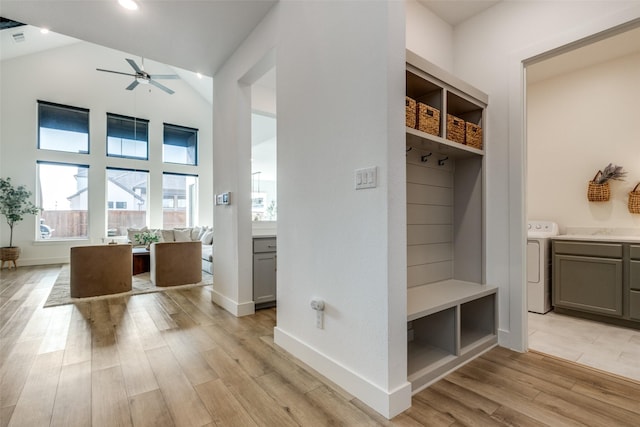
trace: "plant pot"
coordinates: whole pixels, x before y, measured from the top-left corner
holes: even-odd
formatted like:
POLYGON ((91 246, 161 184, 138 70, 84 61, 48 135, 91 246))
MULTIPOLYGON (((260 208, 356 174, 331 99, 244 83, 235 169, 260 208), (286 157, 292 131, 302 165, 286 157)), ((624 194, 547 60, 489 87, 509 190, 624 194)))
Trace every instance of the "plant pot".
POLYGON ((2 262, 0 269, 4 268, 5 262, 9 261, 9 269, 11 268, 11 264, 13 263, 13 267, 17 268, 16 260, 19 258, 21 251, 20 247, 0 247, 0 259, 2 262))

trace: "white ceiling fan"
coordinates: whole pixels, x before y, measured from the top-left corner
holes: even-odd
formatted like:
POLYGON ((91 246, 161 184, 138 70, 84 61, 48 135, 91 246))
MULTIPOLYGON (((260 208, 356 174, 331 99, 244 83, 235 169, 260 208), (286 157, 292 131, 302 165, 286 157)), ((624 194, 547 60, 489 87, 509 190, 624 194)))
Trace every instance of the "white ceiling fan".
POLYGON ((130 85, 126 87, 126 90, 132 90, 140 84, 150 84, 170 94, 176 93, 174 91, 158 82, 155 80, 162 79, 179 79, 180 77, 174 74, 166 75, 154 75, 147 73, 144 69, 144 58, 142 58, 141 66, 138 66, 134 60, 127 58, 126 60, 134 70, 136 74, 97 68, 96 70, 99 71, 113 73, 134 77, 134 81, 130 85))

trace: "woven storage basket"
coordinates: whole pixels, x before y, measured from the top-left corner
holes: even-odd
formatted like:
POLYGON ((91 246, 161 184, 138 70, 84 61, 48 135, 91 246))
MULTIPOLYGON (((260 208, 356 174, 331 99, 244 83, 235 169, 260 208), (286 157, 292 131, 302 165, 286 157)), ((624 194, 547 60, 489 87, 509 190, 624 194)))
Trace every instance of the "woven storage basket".
POLYGON ((466 145, 479 149, 482 149, 482 128, 479 126, 469 122, 466 122, 466 128, 465 141, 466 145))
POLYGON ((599 170, 593 180, 588 183, 588 187, 587 196, 589 201, 594 202, 600 202, 609 201, 610 197, 610 189, 608 181, 600 185, 594 182, 601 173, 599 170))
POLYGON ((412 128, 416 128, 416 101, 410 97, 406 96, 406 126, 412 128))
POLYGON ((629 193, 628 206, 629 212, 633 214, 640 214, 640 193, 639 186, 640 188, 640 183, 638 183, 633 190, 629 193))
POLYGON ((426 104, 418 102, 417 107, 417 128, 421 131, 434 135, 440 135, 440 111, 437 109, 426 104))
POLYGON ((447 114, 447 139, 461 144, 465 144, 465 121, 461 119, 450 114, 447 114))

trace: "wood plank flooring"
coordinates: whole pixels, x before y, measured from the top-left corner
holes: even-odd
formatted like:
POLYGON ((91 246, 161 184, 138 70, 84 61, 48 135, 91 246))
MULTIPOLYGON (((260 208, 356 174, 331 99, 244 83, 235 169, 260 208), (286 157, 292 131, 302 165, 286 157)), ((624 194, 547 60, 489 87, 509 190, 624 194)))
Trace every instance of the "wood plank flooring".
POLYGON ((544 426, 640 426, 640 384, 537 353, 521 354, 497 347, 414 396, 411 408, 389 421, 276 346, 272 334, 276 319, 276 309, 261 310, 253 316, 236 318, 210 302, 211 288, 205 287, 83 302, 79 304, 42 308, 61 266, 42 266, 0 271, 0 426, 308 426, 544 426))

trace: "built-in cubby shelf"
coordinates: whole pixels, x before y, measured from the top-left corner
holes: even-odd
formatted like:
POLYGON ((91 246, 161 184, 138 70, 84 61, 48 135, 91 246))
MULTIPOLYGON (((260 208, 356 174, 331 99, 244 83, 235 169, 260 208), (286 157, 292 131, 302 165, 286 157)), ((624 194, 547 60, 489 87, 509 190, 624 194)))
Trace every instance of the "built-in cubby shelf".
POLYGON ((406 127, 406 142, 407 146, 425 152, 434 152, 454 158, 463 158, 484 155, 484 151, 470 146, 464 145, 433 135, 426 133, 414 128, 406 127))
POLYGON ((483 131, 482 149, 447 139, 447 113, 483 129, 488 96, 479 91, 407 50, 406 95, 441 111, 439 132, 430 126, 424 128, 438 135, 432 134, 410 127, 406 128, 407 196, 407 316, 408 327, 407 360, 407 377, 414 393, 422 389, 462 364, 497 344, 497 287, 485 284, 484 228, 484 164, 486 141, 483 131))

